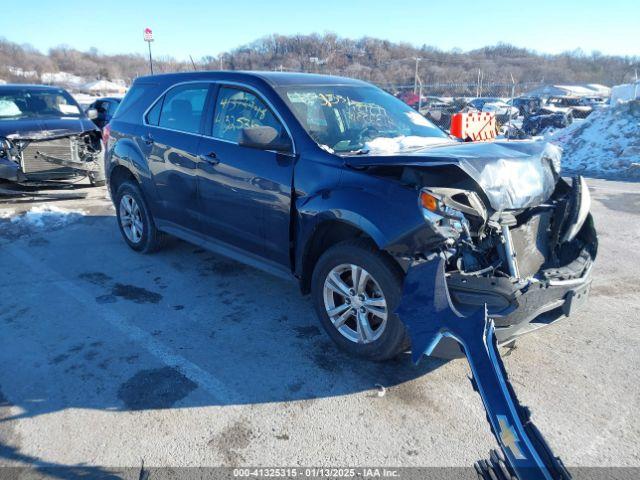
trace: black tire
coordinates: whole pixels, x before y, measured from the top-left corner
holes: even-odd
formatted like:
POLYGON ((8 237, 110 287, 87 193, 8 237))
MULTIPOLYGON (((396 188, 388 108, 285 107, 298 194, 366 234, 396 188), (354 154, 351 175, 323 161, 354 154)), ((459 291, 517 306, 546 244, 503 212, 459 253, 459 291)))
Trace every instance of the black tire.
POLYGON ((152 253, 162 248, 166 240, 166 235, 157 229, 151 213, 138 185, 131 181, 125 181, 117 187, 117 189, 114 201, 116 212, 118 226, 125 242, 134 250, 144 254, 152 253), (124 195, 130 195, 135 201, 139 207, 140 211, 140 217, 143 227, 143 231, 140 240, 137 242, 130 240, 125 233, 120 215, 120 203, 124 195))
POLYGON ((311 283, 311 293, 314 307, 324 329, 334 342, 343 350, 352 355, 376 361, 384 361, 395 357, 406 350, 410 345, 407 333, 403 323, 395 313, 401 299, 404 274, 399 266, 390 258, 378 249, 370 242, 363 239, 355 239, 345 241, 335 245, 322 254, 314 268, 311 283), (354 264, 363 268, 373 277, 378 284, 387 302, 387 321, 383 331, 378 338, 370 343, 357 343, 343 336, 333 324, 326 311, 323 293, 325 280, 333 268, 342 264, 354 264))

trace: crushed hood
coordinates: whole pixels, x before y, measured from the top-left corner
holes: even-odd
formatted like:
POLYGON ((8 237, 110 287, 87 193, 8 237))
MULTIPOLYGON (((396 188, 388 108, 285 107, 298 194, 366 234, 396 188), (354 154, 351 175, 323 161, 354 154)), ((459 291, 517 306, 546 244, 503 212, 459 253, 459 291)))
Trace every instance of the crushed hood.
POLYGON ((446 165, 456 165, 476 182, 485 193, 493 209, 497 211, 510 210, 532 207, 544 202, 550 197, 554 190, 560 168, 561 149, 551 144, 538 141, 499 141, 495 142, 460 143, 454 142, 426 148, 411 152, 372 156, 366 155, 345 157, 346 164, 355 167, 382 166, 405 166, 425 168, 446 165))
POLYGON ((33 140, 39 140, 83 133, 83 132, 97 130, 97 127, 86 117, 46 117, 42 118, 29 118, 7 119, 0 120, 0 138, 33 140))

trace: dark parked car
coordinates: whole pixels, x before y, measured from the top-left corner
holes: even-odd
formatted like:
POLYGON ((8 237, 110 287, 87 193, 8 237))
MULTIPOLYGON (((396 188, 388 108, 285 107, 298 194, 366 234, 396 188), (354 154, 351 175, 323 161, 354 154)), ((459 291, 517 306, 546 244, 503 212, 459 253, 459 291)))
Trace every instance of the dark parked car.
POLYGON ((573 118, 586 118, 593 112, 593 104, 589 102, 583 97, 561 97, 551 97, 547 99, 546 105, 542 106, 542 109, 547 113, 554 113, 561 111, 572 115, 573 118))
POLYGON ((581 177, 568 184, 559 176, 560 150, 543 142, 462 143, 453 140, 402 101, 364 82, 339 77, 271 72, 194 72, 137 78, 107 129, 106 172, 123 240, 133 249, 146 254, 160 248, 167 233, 283 277, 297 279, 303 293, 311 293, 319 319, 331 338, 346 351, 372 359, 387 359, 410 347, 405 327, 395 312, 403 293, 403 277, 412 264, 446 258, 446 280, 453 303, 463 314, 487 306, 501 343, 570 314, 587 295, 597 241, 589 208, 589 192, 581 177))
POLYGON ((0 179, 25 184, 45 183, 52 181, 75 179, 88 176, 93 185, 104 185, 101 132, 82 111, 80 107, 70 94, 61 88, 36 85, 0 85, 0 179))
POLYGON ((539 135, 548 129, 558 129, 565 128, 573 122, 573 118, 571 114, 567 114, 562 112, 556 112, 558 113, 525 115, 522 125, 522 131, 529 135, 539 135))
POLYGON ((121 101, 121 98, 113 97, 104 97, 96 100, 87 108, 86 112, 97 126, 101 129, 110 122, 121 101))
POLYGON ((524 116, 534 114, 538 112, 542 105, 542 98, 535 96, 531 97, 519 97, 513 98, 510 102, 511 105, 519 109, 520 115, 524 116))

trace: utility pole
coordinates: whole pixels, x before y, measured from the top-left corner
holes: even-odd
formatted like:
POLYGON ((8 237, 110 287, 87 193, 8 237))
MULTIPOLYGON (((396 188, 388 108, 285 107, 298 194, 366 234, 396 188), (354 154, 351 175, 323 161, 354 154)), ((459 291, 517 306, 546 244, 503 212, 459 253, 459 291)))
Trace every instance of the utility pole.
POLYGON ((511 96, 513 99, 515 96, 515 88, 516 83, 514 77, 512 73, 510 73, 512 83, 511 96))
POLYGON ((413 94, 417 93, 418 81, 418 73, 419 63, 421 59, 421 57, 415 57, 416 64, 415 65, 414 85, 413 94))
POLYGON ((143 30, 143 35, 144 41, 148 43, 149 59, 150 72, 153 76, 153 65, 152 61, 151 44, 154 41, 153 34, 152 30, 148 27, 143 30))

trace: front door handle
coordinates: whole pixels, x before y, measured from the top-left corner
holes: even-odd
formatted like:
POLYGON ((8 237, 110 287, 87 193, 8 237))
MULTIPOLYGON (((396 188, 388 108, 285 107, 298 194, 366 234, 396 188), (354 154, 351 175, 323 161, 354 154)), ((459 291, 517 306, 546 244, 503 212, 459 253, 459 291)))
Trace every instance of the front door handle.
POLYGON ((214 152, 210 152, 206 154, 199 155, 199 158, 203 161, 211 165, 216 165, 220 163, 220 161, 217 157, 216 153, 214 152))

